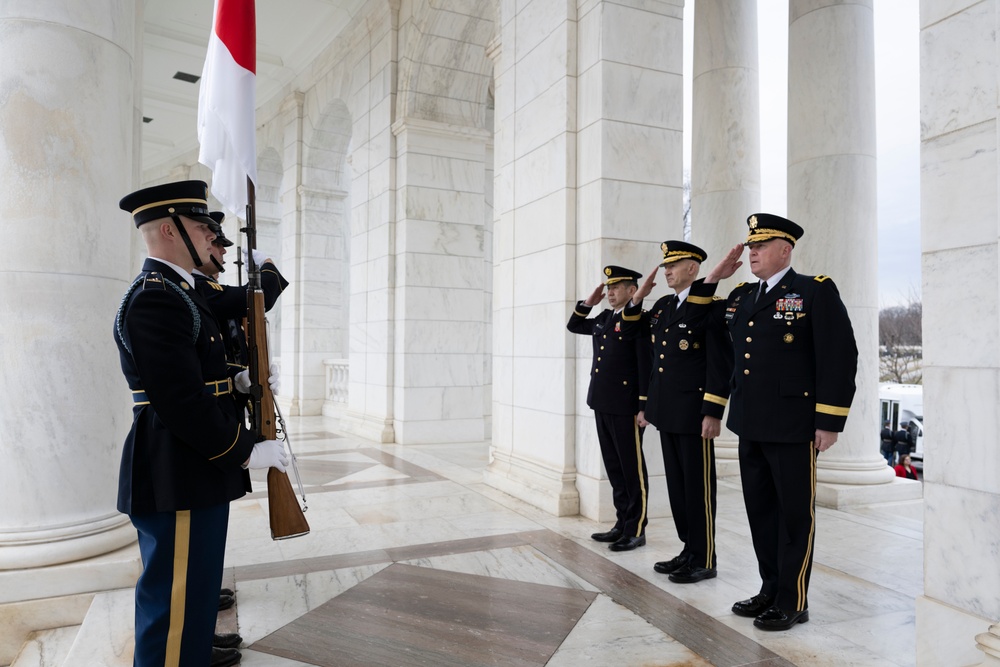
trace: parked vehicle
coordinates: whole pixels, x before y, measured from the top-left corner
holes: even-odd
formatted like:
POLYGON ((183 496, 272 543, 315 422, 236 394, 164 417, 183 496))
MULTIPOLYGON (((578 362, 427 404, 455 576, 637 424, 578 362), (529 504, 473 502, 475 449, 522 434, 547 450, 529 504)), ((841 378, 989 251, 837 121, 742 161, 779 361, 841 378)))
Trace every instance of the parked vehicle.
POLYGON ((923 461, 923 422, 922 385, 887 383, 881 383, 879 387, 880 413, 880 426, 888 421, 893 431, 898 430, 901 422, 914 422, 917 427, 917 435, 911 456, 914 461, 923 461))

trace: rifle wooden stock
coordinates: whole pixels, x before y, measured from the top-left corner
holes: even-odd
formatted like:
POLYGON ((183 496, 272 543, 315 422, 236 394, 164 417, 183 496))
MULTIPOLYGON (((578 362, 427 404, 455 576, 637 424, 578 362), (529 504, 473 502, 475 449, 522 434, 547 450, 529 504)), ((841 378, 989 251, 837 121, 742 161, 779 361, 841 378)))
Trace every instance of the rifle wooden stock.
MULTIPOLYGON (((248 333, 252 332, 255 338, 248 347, 254 358, 250 360, 252 382, 254 365, 258 371, 256 380, 260 382, 261 394, 259 403, 253 407, 260 412, 253 417, 260 429, 259 435, 268 440, 276 440, 277 430, 275 418, 274 398, 267 380, 269 365, 263 291, 255 290, 247 297, 253 301, 249 310, 248 333)), ((310 527, 299 504, 287 474, 273 468, 268 468, 267 479, 270 531, 273 540, 285 539, 309 534, 310 527)))

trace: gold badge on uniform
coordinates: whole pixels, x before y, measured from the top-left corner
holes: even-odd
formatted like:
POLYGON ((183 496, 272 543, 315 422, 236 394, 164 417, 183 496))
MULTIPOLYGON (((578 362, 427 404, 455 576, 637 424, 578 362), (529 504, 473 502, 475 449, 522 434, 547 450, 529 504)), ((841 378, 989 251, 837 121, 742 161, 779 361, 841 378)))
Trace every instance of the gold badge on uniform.
POLYGON ((794 335, 790 333, 786 333, 783 337, 783 341, 786 343, 792 343, 794 340, 794 335))
POLYGON ((689 345, 688 341, 685 339, 681 339, 679 342, 679 349, 683 351, 688 349, 689 345))
POLYGON ((188 290, 190 289, 190 285, 185 281, 181 281, 180 285, 184 290, 188 290))
POLYGON ((612 275, 612 270, 610 267, 606 267, 604 270, 605 275, 609 277, 612 275))

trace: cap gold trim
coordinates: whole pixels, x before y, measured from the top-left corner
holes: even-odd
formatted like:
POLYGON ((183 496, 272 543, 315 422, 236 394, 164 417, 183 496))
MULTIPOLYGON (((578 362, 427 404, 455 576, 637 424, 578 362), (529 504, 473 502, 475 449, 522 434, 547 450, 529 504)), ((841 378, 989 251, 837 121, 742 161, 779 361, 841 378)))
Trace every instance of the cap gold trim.
POLYGON ((180 199, 164 200, 147 204, 137 208, 131 212, 133 216, 145 210, 155 207, 172 204, 191 203, 203 204, 207 209, 207 200, 195 198, 184 198, 180 199))

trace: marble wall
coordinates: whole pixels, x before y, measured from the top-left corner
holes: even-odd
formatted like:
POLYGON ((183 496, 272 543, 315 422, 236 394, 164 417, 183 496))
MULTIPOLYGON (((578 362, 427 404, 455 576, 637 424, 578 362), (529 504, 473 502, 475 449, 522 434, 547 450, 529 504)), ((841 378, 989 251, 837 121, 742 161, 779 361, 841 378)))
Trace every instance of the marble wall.
POLYGON ((925 441, 925 459, 933 462, 924 479, 925 525, 925 593, 917 605, 918 665, 971 664, 982 659, 974 638, 1000 617, 1000 572, 996 567, 1000 542, 995 526, 1000 509, 1000 452, 994 443, 1000 428, 997 405, 1000 400, 1000 332, 998 269, 998 208, 997 97, 998 93, 997 2, 926 0, 921 4, 921 178, 925 417, 935 426, 925 441), (956 313, 975 313, 979 325, 958 333, 952 325, 956 313))

